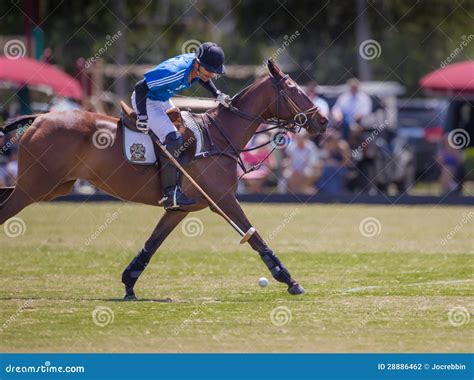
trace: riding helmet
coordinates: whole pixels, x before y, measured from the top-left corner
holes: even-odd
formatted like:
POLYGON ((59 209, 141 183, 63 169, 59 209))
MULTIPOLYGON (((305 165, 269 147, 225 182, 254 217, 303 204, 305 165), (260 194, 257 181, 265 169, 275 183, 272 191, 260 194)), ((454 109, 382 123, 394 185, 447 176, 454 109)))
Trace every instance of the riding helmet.
POLYGON ((201 44, 196 53, 196 57, 197 57, 201 65, 207 70, 214 73, 219 74, 224 74, 225 70, 224 63, 225 58, 224 53, 221 47, 214 43, 210 42, 206 42, 201 44))

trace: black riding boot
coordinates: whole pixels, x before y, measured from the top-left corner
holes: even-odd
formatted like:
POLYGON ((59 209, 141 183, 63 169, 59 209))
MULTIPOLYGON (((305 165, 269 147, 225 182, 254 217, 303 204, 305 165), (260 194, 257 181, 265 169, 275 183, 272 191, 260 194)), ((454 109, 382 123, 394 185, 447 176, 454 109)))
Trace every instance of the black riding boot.
MULTIPOLYGON (((172 163, 167 156, 161 156, 161 184, 163 192, 163 197, 161 202, 166 210, 182 210, 196 203, 196 201, 187 197, 181 190, 180 185, 180 172, 172 163)), ((165 137, 165 144, 166 148, 178 161, 183 150, 183 139, 179 132, 172 132, 165 137)))

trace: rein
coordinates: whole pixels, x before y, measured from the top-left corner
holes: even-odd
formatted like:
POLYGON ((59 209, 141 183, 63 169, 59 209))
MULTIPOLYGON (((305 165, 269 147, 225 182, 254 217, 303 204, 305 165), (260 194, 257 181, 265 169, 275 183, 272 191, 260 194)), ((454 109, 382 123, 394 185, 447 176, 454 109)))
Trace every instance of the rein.
MULTIPOLYGON (((266 119, 259 115, 255 116, 250 115, 240 110, 231 104, 228 108, 228 110, 240 117, 249 121, 254 122, 258 121, 261 124, 274 125, 261 131, 256 131, 254 135, 264 133, 275 129, 284 130, 276 133, 269 141, 254 147, 246 149, 239 149, 234 146, 225 132, 211 116, 206 111, 206 115, 214 125, 227 142, 232 150, 243 173, 239 179, 245 175, 260 168, 265 160, 271 155, 278 146, 276 143, 268 154, 256 164, 247 168, 240 155, 241 153, 253 151, 261 148, 275 141, 278 137, 282 136, 285 132, 294 132, 298 133, 310 120, 312 115, 319 111, 318 107, 314 106, 305 111, 301 111, 296 104, 282 87, 282 85, 289 77, 287 74, 278 81, 271 77, 273 86, 277 89, 277 115, 280 108, 280 103, 282 96, 295 113, 292 119, 288 120, 282 119, 277 117, 266 119)), ((247 88, 241 91, 245 91, 249 88, 247 88)))

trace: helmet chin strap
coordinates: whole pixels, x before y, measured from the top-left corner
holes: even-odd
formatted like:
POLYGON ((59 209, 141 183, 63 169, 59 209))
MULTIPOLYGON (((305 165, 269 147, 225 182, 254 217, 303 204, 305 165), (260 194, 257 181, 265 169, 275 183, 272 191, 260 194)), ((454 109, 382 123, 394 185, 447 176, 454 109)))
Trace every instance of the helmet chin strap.
POLYGON ((209 77, 208 80, 213 79, 217 79, 221 76, 218 74, 208 70, 203 66, 198 58, 196 58, 196 62, 198 63, 197 73, 199 78, 202 79, 199 74, 199 71, 201 67, 204 67, 205 70, 213 74, 215 75, 213 77, 209 77))

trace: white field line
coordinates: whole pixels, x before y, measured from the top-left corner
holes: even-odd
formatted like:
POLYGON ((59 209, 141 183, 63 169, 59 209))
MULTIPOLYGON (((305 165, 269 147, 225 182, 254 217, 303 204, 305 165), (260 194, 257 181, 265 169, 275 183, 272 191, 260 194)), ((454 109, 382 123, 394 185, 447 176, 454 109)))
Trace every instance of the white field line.
MULTIPOLYGON (((461 280, 449 280, 433 281, 399 285, 401 287, 412 287, 430 285, 447 285, 456 284, 469 283, 474 281, 474 279, 465 279, 461 280)), ((367 290, 378 289, 388 288, 391 286, 359 286, 342 291, 346 293, 358 292, 367 290)))

